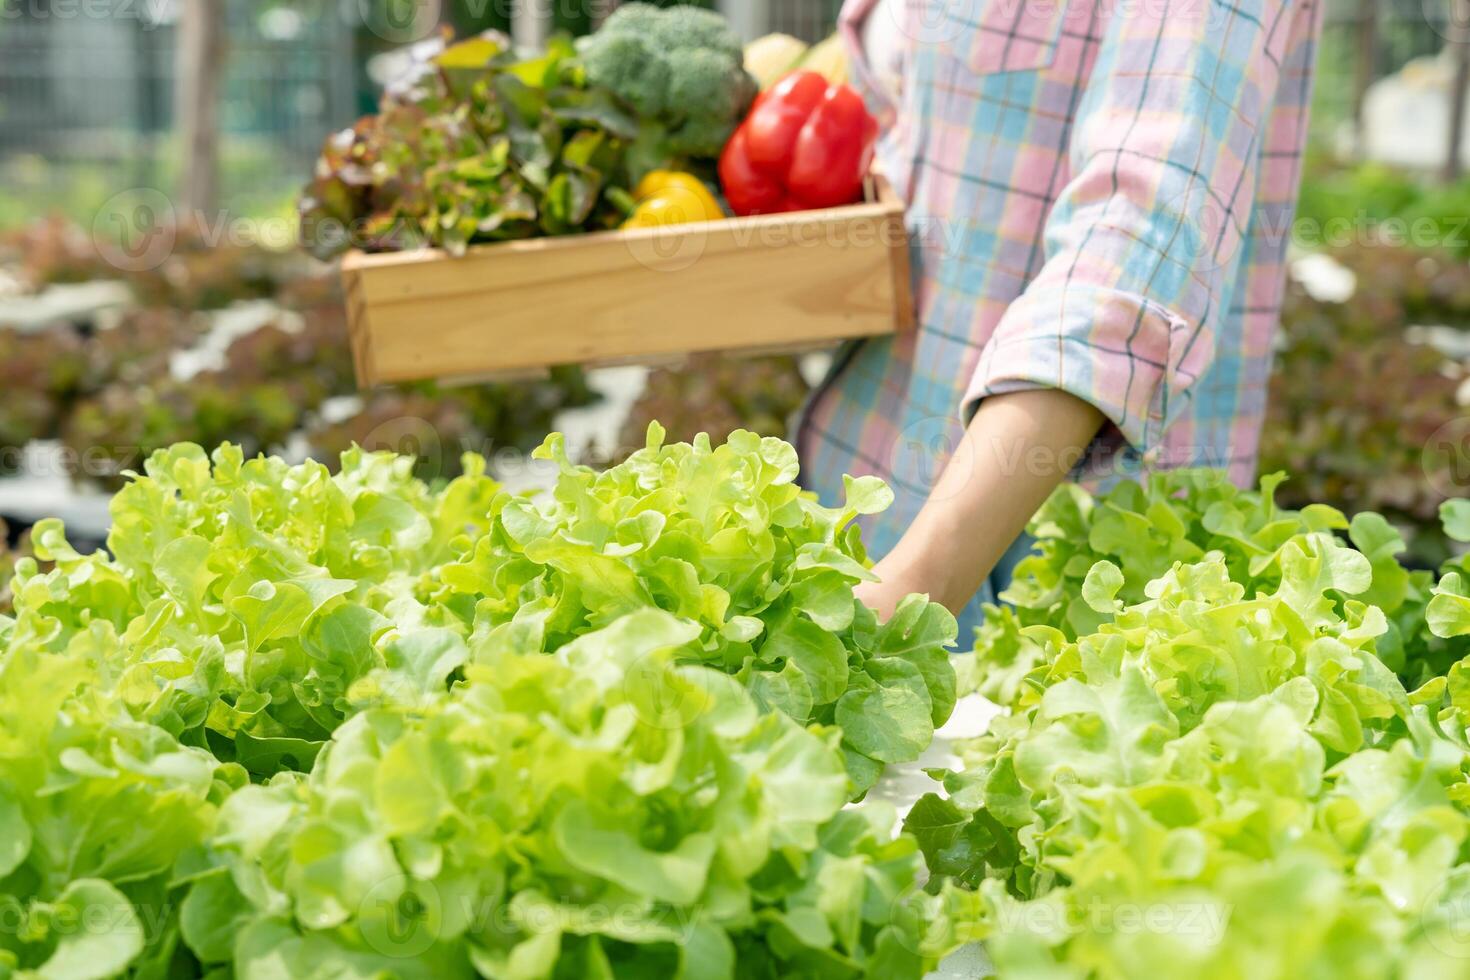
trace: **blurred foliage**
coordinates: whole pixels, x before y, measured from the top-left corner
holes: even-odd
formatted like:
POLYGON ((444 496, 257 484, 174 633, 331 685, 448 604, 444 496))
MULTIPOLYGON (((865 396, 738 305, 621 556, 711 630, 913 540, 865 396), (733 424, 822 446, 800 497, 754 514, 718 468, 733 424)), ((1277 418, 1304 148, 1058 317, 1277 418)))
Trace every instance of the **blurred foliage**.
POLYGON ((1441 249, 1463 258, 1470 258, 1470 178, 1448 186, 1380 164, 1366 164, 1344 169, 1324 159, 1309 159, 1295 221, 1295 241, 1304 248, 1348 248, 1367 245, 1404 246, 1421 249, 1441 249))
POLYGON ((470 412, 464 402, 454 398, 436 398, 415 391, 396 390, 375 393, 366 400, 361 411, 343 421, 318 428, 310 436, 315 455, 334 460, 355 444, 371 450, 392 450, 412 453, 416 457, 415 476, 429 480, 459 473, 458 449, 483 448, 474 444, 476 429, 470 412))
MULTIPOLYGON (((148 139, 140 139, 130 145, 143 160, 129 161, 135 165, 121 172, 116 161, 47 159, 36 153, 17 153, 0 156, 0 229, 11 230, 28 226, 38 215, 55 213, 77 223, 84 231, 107 230, 97 219, 123 211, 130 190, 167 189, 179 186, 181 179, 179 158, 167 133, 148 139)), ((300 149, 284 149, 277 139, 227 132, 221 135, 219 169, 221 204, 233 218, 259 222, 279 222, 277 234, 294 238, 295 199, 299 188, 299 165, 283 166, 283 152, 289 160, 300 161, 300 149)))
POLYGON ((233 243, 212 244, 200 231, 181 230, 168 258, 155 269, 133 274, 128 278, 140 303, 144 306, 188 310, 210 310, 219 309, 241 300, 274 298, 281 284, 293 278, 302 261, 299 255, 233 243))
POLYGON ((0 447, 9 450, 0 454, 0 473, 12 471, 19 462, 19 454, 13 450, 55 431, 65 403, 76 395, 87 372, 85 351, 81 338, 70 326, 62 325, 55 328, 35 333, 0 330, 0 410, 0 447))
POLYGON ((51 284, 77 283, 114 277, 117 271, 104 260, 97 250, 89 233, 62 214, 57 213, 0 236, 0 261, 19 276, 21 284, 33 290, 51 284))
POLYGON ((1345 303, 1316 300, 1298 282, 1289 284, 1261 449, 1260 472, 1283 470, 1292 475, 1278 493, 1284 507, 1298 508, 1317 500, 1350 512, 1377 511, 1406 528, 1416 560, 1432 564, 1442 560, 1437 507, 1445 498, 1465 493, 1464 448, 1447 442, 1466 413, 1457 396, 1465 373, 1462 365, 1429 343, 1413 325, 1470 326, 1470 265, 1447 252, 1360 245, 1328 253, 1357 277, 1356 291, 1345 303))
POLYGON ((790 423, 811 390, 799 369, 798 359, 792 356, 736 357, 714 353, 692 355, 684 365, 652 370, 644 392, 631 409, 620 436, 620 445, 630 452, 644 444, 649 423, 658 420, 668 433, 668 441, 691 441, 697 433, 706 432, 715 444, 722 443, 734 430, 744 428, 763 435, 787 437, 790 423))
POLYGON ((539 443, 561 409, 588 404, 597 397, 576 368, 556 369, 545 380, 442 388, 427 382, 366 392, 359 408, 350 400, 358 397, 342 298, 334 271, 297 257, 246 246, 209 247, 199 236, 179 233, 175 252, 155 270, 130 275, 106 265, 92 249, 91 239, 64 221, 48 219, 0 244, 19 265, 22 280, 33 288, 86 279, 92 270, 127 281, 142 305, 89 324, 56 323, 35 331, 0 330, 0 466, 17 462, 20 449, 35 439, 60 438, 77 478, 111 488, 152 449, 185 440, 210 446, 229 439, 248 452, 301 450, 335 467, 338 454, 354 440, 406 452, 427 445, 435 458, 421 465, 423 476, 457 476, 461 452, 507 446, 526 451, 539 443), (229 342, 218 366, 183 378, 173 372, 175 355, 202 342, 212 322, 206 311, 253 299, 269 299, 280 308, 276 319, 229 342), (323 409, 335 399, 339 406, 327 422, 323 409))

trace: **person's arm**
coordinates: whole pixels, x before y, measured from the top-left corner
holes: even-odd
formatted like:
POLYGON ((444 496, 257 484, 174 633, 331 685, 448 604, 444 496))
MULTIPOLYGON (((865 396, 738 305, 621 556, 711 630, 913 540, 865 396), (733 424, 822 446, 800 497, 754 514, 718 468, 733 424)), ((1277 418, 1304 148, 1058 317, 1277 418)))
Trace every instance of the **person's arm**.
POLYGON ((994 396, 983 401, 915 521, 896 547, 873 569, 881 581, 859 585, 858 596, 886 619, 905 595, 922 592, 957 613, 969 600, 1048 495, 1069 475, 1104 422, 1103 414, 1091 404, 1057 389, 1035 389, 994 396))
POLYGON ((964 438, 910 530, 875 569, 884 582, 865 586, 860 595, 886 615, 900 596, 920 591, 956 610, 966 604, 1042 502, 1094 441, 1088 457, 1101 472, 1127 472, 1157 455, 1165 432, 1190 404, 1196 382, 1215 361, 1215 325, 1230 306, 1258 179, 1274 185, 1296 180, 1296 160, 1259 159, 1258 144, 1282 76, 1282 49, 1294 18, 1321 16, 1314 6, 1301 0, 1253 0, 1239 5, 1210 0, 1162 0, 1109 17, 1094 68, 1074 109, 1069 142, 1069 176, 1046 220, 1044 264, 990 333, 961 404, 970 421, 964 438))

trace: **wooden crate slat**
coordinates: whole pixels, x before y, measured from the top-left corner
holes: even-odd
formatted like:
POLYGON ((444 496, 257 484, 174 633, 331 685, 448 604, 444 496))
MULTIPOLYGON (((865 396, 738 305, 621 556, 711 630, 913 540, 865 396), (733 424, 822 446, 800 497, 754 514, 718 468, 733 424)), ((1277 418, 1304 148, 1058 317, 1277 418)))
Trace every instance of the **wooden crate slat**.
POLYGON ((342 262, 359 384, 508 373, 565 363, 601 363, 711 350, 744 350, 816 343, 896 332, 911 323, 908 259, 900 204, 881 183, 874 202, 821 211, 734 219, 678 227, 607 232, 478 246, 456 259, 435 251, 347 256, 342 262))

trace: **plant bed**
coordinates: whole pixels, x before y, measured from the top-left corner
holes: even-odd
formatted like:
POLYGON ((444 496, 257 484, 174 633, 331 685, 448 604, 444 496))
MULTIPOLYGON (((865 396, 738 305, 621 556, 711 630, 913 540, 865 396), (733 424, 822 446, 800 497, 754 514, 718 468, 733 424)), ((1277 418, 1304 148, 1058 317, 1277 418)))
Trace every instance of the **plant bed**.
POLYGON ((25 925, 0 936, 0 971, 56 976, 84 956, 90 975, 493 977, 873 978, 919 980, 935 961, 920 951, 926 919, 918 843, 892 833, 892 808, 848 812, 846 801, 887 763, 914 759, 953 705, 954 676, 942 647, 955 638, 952 618, 917 598, 881 628, 851 591, 869 573, 853 520, 892 500, 877 479, 853 479, 843 508, 823 508, 797 491, 795 451, 779 441, 738 432, 727 444, 662 445, 656 430, 632 460, 602 474, 567 464, 557 435, 543 449, 562 475, 555 495, 534 499, 503 493, 476 458, 440 489, 412 478, 413 458, 350 450, 339 471, 184 444, 156 452, 113 501, 108 551, 80 555, 56 520, 39 522, 13 576, 14 613, 0 619, 0 824, 0 904, 25 925), (710 481, 742 491, 731 500, 708 498, 710 481), (61 915, 97 924, 77 933, 61 915), (577 502, 599 500, 595 521, 577 502), (157 930, 141 924, 161 907, 157 930))
POLYGON ((897 333, 912 327, 908 255, 902 203, 883 179, 870 180, 865 203, 829 209, 727 219, 681 226, 620 230, 474 246, 459 258, 439 249, 375 254, 352 251, 341 262, 358 384, 492 375, 562 364, 654 360, 693 351, 756 351, 824 345, 841 339, 897 333))
MULTIPOLYGON (((556 433, 537 452, 559 471, 555 491, 535 497, 505 492, 472 455, 457 479, 437 487, 413 478, 413 457, 348 450, 339 471, 184 444, 156 452, 115 499, 107 550, 82 555, 55 519, 38 522, 9 579, 14 611, 0 615, 0 841, 0 904, 21 925, 0 936, 0 968, 52 977, 84 957, 93 975, 262 976, 823 978, 1028 977, 1241 976, 1463 977, 1470 787, 1465 687, 1470 671, 1470 560, 1410 573, 1397 561, 1405 542, 1381 516, 1278 504, 1279 476, 1243 491, 1212 471, 1162 473, 1096 497, 1069 485, 1032 522, 1038 545, 964 657, 950 657, 954 620, 917 596, 881 625, 852 590, 871 573, 854 520, 892 502, 880 480, 849 477, 843 505, 826 509, 798 490, 795 450, 749 432, 670 446, 654 425, 643 449, 603 473, 569 463, 556 433), (934 782, 895 831, 894 777, 907 800, 926 786, 934 782)), ((1470 501, 1441 507, 1444 536, 1470 542, 1470 501)))

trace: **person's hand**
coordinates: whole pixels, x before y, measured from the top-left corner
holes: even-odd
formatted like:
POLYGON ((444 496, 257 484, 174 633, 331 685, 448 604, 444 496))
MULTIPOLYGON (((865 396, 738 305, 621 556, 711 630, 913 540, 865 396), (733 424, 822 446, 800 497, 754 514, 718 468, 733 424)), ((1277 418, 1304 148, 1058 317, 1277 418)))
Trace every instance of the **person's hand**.
POLYGON ((880 581, 859 583, 854 590, 855 596, 877 612, 880 623, 890 619, 899 603, 908 596, 916 593, 931 595, 935 593, 938 583, 926 579, 923 569, 912 565, 895 552, 876 563, 872 570, 880 581))

